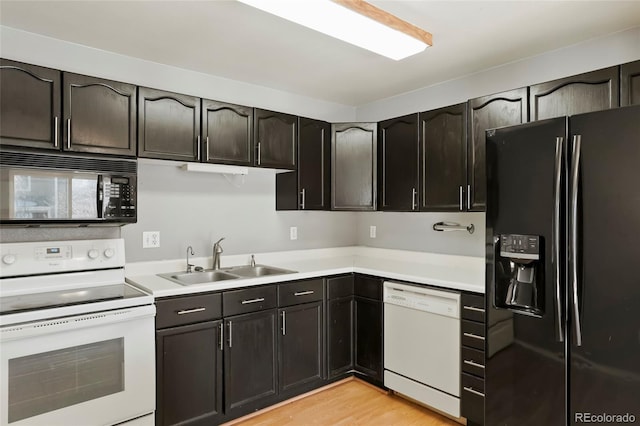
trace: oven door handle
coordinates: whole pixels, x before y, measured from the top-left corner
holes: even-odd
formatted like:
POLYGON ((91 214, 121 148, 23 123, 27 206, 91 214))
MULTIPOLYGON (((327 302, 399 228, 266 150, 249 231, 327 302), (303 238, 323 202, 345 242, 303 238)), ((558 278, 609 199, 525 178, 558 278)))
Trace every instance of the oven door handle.
POLYGON ((3 326, 0 336, 0 342, 30 338, 34 337, 92 327, 102 326, 146 318, 151 318, 151 332, 153 329, 153 318, 155 317, 156 309, 154 305, 145 305, 141 306, 112 310, 114 311, 104 311, 38 321, 3 326))

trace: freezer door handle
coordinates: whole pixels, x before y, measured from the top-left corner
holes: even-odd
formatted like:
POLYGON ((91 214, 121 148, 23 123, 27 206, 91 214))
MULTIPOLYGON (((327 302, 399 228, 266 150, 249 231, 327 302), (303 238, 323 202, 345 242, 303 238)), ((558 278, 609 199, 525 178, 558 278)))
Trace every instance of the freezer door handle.
POLYGON ((555 158, 554 183, 553 193, 554 195, 554 203, 553 224, 552 228, 553 238, 552 262, 554 273, 554 299, 556 340, 560 342, 564 342, 564 337, 562 320, 561 291, 560 243, 561 215, 560 216, 562 187, 561 185, 563 168, 563 147, 564 137, 556 137, 555 158))
POLYGON ((573 326, 575 334, 575 340, 576 346, 582 346, 582 339, 578 295, 578 223, 577 225, 578 215, 579 167, 580 161, 581 135, 573 135, 573 147, 571 167, 570 196, 570 251, 571 273, 570 281, 571 283, 571 309, 573 326))

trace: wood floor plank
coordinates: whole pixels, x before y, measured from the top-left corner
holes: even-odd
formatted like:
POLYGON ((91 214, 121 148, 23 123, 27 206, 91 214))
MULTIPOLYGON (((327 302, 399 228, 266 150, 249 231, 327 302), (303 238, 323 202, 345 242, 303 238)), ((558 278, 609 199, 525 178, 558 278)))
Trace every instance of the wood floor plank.
POLYGON ((358 380, 352 380, 276 408, 234 424, 241 426, 289 426, 318 425, 347 426, 356 425, 379 426, 460 426, 457 422, 400 397, 381 392, 358 380))

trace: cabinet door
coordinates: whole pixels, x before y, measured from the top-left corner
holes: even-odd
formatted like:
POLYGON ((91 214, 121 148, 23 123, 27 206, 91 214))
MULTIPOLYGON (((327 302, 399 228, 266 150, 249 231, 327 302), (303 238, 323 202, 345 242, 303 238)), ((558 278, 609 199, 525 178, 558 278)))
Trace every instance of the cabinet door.
POLYGON ((298 125, 299 130, 298 145, 298 172, 277 173, 276 178, 276 210, 330 210, 330 123, 300 117, 298 125))
POLYGON ((379 206, 380 210, 395 211, 413 211, 418 210, 418 195, 419 191, 418 184, 419 156, 418 113, 388 120, 379 123, 379 128, 378 181, 380 202, 379 206))
POLYGON ((463 198, 466 199, 467 211, 484 211, 486 207, 486 129, 520 124, 527 121, 528 115, 527 88, 522 88, 474 99, 468 101, 468 124, 469 128, 467 154, 467 187, 463 198))
POLYGON ((136 156, 136 86, 129 84, 105 80, 87 76, 68 73, 63 73, 64 142, 63 149, 69 151, 86 152, 132 156, 136 156))
POLYGON ((376 123, 340 123, 332 125, 332 186, 331 190, 332 200, 332 210, 376 210, 376 187, 377 127, 376 123))
POLYGON ((296 169, 297 124, 297 117, 292 115, 265 110, 255 109, 254 133, 254 137, 256 145, 256 158, 255 165, 268 168, 291 169, 296 169))
POLYGON ((545 119, 615 108, 619 106, 619 83, 618 66, 604 69, 530 86, 530 93, 529 97, 531 121, 541 120, 545 119))
POLYGON ((201 148, 200 131, 200 99, 195 97, 167 92, 149 88, 140 87, 138 111, 139 119, 138 135, 139 147, 139 157, 188 161, 199 161, 201 148))
POLYGON ((382 381, 383 367, 382 357, 383 351, 383 306, 381 301, 358 297, 355 297, 354 311, 355 323, 355 341, 354 354, 355 370, 377 381, 382 381))
POLYGON ((640 104, 640 61, 636 61, 630 63, 624 64, 620 66, 620 106, 626 106, 640 104))
POLYGON ((156 333, 157 355, 157 398, 156 425, 163 425, 191 424, 197 421, 201 424, 214 424, 222 411, 222 321, 213 321, 161 330, 156 333))
POLYGON ((326 122, 304 118, 300 118, 299 125, 299 146, 298 181, 301 210, 328 210, 330 205, 330 125, 326 122))
POLYGON ((61 75, 60 71, 3 59, 0 59, 0 145, 7 145, 52 149, 59 149, 59 143, 61 119, 61 75))
POLYGON ((329 379, 339 376, 350 371, 353 367, 353 296, 329 300, 327 302, 327 346, 327 356, 328 360, 327 367, 327 374, 329 379))
POLYGON ((285 391, 313 381, 322 379, 322 361, 323 357, 322 332, 322 302, 314 302, 300 305, 296 305, 279 310, 280 323, 279 352, 279 381, 280 391, 285 391))
POLYGON ((253 108, 207 100, 202 100, 202 136, 204 143, 204 162, 249 166, 253 164, 253 140, 252 136, 253 126, 253 108))
POLYGON ((224 362, 225 366, 225 406, 226 412, 252 404, 259 405, 260 399, 277 394, 276 365, 277 361, 276 346, 276 309, 235 316, 225 319, 227 338, 224 362))
POLYGON ((462 194, 466 189, 466 163, 467 153, 466 149, 467 131, 467 105, 465 103, 420 113, 421 184, 420 209, 426 211, 464 211, 464 206, 462 194))

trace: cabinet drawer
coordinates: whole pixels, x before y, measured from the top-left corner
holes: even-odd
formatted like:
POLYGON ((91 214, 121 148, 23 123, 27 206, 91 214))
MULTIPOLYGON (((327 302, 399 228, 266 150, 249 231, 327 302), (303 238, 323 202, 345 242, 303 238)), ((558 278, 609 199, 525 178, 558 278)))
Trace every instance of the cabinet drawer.
POLYGON ((277 286, 271 285, 224 292, 223 295, 223 314, 226 318, 228 316, 258 311, 273 308, 277 306, 277 286))
POLYGON ((317 279, 281 284, 278 287, 278 306, 288 306, 310 302, 319 301, 323 300, 323 279, 317 279))
POLYGON ((334 299, 348 296, 352 296, 354 291, 354 275, 346 275, 327 279, 327 283, 328 299, 334 299))
POLYGON ((462 319, 466 319, 481 322, 485 322, 485 313, 484 296, 478 295, 474 295, 463 293, 461 298, 462 304, 462 319))
POLYGON ((470 321, 462 320, 462 345, 482 350, 484 350, 485 342, 485 337, 484 324, 470 321))
POLYGON ((462 376, 461 411, 462 416, 473 422, 480 424, 484 424, 484 380, 476 378, 463 373, 462 376))
POLYGON ((222 317, 222 298, 220 293, 204 294, 160 300, 156 301, 156 328, 159 329, 181 325, 213 320, 222 317))
POLYGON ((382 300, 382 294, 383 288, 382 284, 383 280, 379 278, 372 277, 361 275, 355 275, 354 288, 354 294, 358 296, 376 300, 382 300))
POLYGON ((461 366, 462 371, 468 373, 484 378, 485 368, 484 351, 469 348, 462 346, 462 362, 461 366))

